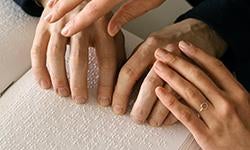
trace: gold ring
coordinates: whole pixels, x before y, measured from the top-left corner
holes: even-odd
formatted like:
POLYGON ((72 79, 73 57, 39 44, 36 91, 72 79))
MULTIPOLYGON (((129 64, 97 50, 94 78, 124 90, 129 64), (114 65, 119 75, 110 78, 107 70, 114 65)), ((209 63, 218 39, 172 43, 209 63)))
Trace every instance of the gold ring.
POLYGON ((203 102, 200 106, 200 108, 199 112, 201 112, 208 109, 208 105, 209 106, 207 102, 203 102))

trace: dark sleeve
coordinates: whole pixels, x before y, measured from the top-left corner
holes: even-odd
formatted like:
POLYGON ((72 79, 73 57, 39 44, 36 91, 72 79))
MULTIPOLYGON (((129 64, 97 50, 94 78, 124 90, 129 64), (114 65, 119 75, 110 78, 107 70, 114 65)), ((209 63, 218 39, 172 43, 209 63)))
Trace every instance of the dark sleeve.
POLYGON ((187 0, 188 3, 193 6, 196 6, 202 2, 204 0, 187 0))
POLYGON ((198 4, 198 5, 179 17, 176 21, 180 21, 189 18, 194 18, 202 21, 207 24, 221 36, 228 45, 228 49, 222 59, 226 65, 231 71, 235 72, 238 79, 249 91, 250 89, 250 46, 248 46, 250 42, 250 1, 248 0, 204 0, 198 4))
POLYGON ((14 0, 25 12, 32 16, 36 16, 37 17, 41 16, 42 10, 43 12, 43 7, 40 5, 34 0, 14 0))

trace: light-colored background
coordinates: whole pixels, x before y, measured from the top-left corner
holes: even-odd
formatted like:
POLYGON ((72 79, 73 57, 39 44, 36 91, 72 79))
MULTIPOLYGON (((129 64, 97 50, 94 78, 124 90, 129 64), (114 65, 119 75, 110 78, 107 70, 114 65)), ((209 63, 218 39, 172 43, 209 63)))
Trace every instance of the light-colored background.
POLYGON ((151 11, 145 15, 134 20, 125 26, 125 29, 137 35, 142 38, 146 38, 149 33, 152 32, 156 31, 169 24, 173 23, 173 22, 177 17, 185 12, 191 8, 189 4, 184 0, 166 0, 166 2, 158 8, 151 11))

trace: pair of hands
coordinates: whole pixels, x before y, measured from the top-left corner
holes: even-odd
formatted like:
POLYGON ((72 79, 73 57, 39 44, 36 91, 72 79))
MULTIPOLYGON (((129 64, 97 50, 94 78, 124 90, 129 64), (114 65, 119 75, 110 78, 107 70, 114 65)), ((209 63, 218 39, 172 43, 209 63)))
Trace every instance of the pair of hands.
MULTIPOLYGON (((131 112, 131 117, 135 122, 142 123, 147 120, 153 126, 159 126, 163 124, 170 125, 177 121, 175 118, 161 102, 157 100, 154 90, 157 86, 162 85, 169 89, 169 86, 162 81, 151 68, 155 60, 154 55, 155 50, 159 47, 166 48, 171 51, 181 54, 177 45, 178 41, 184 39, 192 42, 198 45, 203 45, 203 48, 213 55, 221 55, 222 51, 215 51, 218 49, 225 49, 225 44, 208 26, 198 20, 190 19, 181 22, 164 28, 157 32, 153 33, 142 43, 141 43, 127 62, 122 68, 119 74, 115 89, 113 94, 115 76, 118 67, 109 67, 112 66, 121 66, 116 64, 117 62, 122 63, 124 56, 124 49, 122 39, 119 34, 112 38, 105 32, 108 22, 107 16, 101 18, 91 26, 83 30, 79 33, 69 38, 72 41, 78 41, 78 43, 74 42, 70 42, 72 51, 70 62, 70 71, 71 77, 68 86, 65 70, 64 54, 66 45, 52 35, 57 35, 63 39, 67 39, 60 35, 60 31, 65 23, 79 13, 81 9, 85 6, 78 6, 79 8, 69 13, 59 21, 49 25, 43 18, 39 23, 33 46, 32 53, 32 67, 36 77, 42 87, 49 88, 50 86, 44 86, 43 81, 47 81, 50 85, 50 80, 52 81, 52 85, 59 95, 64 96, 68 96, 70 92, 65 93, 60 91, 61 88, 71 90, 71 94, 77 103, 84 103, 87 98, 87 84, 86 86, 87 71, 86 67, 87 63, 87 50, 88 46, 92 46, 97 47, 98 58, 98 62, 103 62, 107 65, 99 66, 102 71, 100 73, 98 101, 102 106, 108 106, 112 100, 113 111, 117 114, 124 114, 126 111, 130 95, 136 82, 141 77, 150 70, 143 82, 139 94, 131 112), (47 52, 47 64, 51 66, 48 73, 46 66, 46 50, 47 52), (106 53, 99 53, 103 51, 110 52, 105 56, 106 53), (98 47, 103 47, 107 49, 99 50, 98 47), (52 49, 60 46, 55 45, 61 45, 62 48, 52 49), (77 40, 77 37, 81 37, 82 40, 77 40), (58 50, 59 54, 52 52, 58 50), (96 44, 96 39, 101 39, 96 44), (119 47, 115 48, 108 49, 110 47, 119 47), (44 31, 48 34, 46 37, 44 31), (50 38, 50 40, 45 40, 50 38)), ((52 11, 49 3, 44 12, 42 18, 52 11)))
MULTIPOLYGON (((87 79, 88 63, 88 47, 95 47, 99 68, 99 74, 98 101, 101 105, 106 106, 110 105, 118 69, 119 69, 124 62, 126 57, 125 58, 124 42, 122 32, 113 37, 109 36, 105 29, 112 14, 109 14, 99 19, 90 27, 84 29, 80 32, 68 38, 62 36, 60 32, 64 25, 73 17, 79 13, 82 8, 84 8, 87 3, 84 2, 57 22, 52 24, 47 23, 44 19, 40 19, 37 28, 31 52, 32 65, 32 69, 36 79, 38 81, 42 88, 47 89, 52 85, 57 94, 61 96, 68 96, 71 94, 72 98, 78 103, 85 103, 88 97, 87 79), (69 62, 69 70, 70 78, 69 81, 66 74, 65 59, 65 53, 67 44, 69 44, 71 48, 69 62)), ((48 14, 51 11, 49 7, 46 7, 42 15, 42 18, 48 14)))
MULTIPOLYGON (((179 120, 187 127, 194 136, 199 145, 204 149, 247 149, 249 146, 248 140, 250 137, 250 124, 249 120, 250 114, 249 105, 249 94, 234 78, 221 62, 211 56, 221 56, 227 45, 216 34, 203 23, 193 19, 189 19, 176 24, 172 25, 152 34, 148 39, 139 46, 131 57, 121 70, 113 97, 113 106, 119 106, 114 111, 119 114, 123 114, 126 109, 128 98, 135 83, 142 75, 146 70, 150 70, 141 87, 140 92, 131 114, 134 120, 138 122, 144 122, 146 117, 154 124, 158 125, 166 118, 169 109, 174 115, 179 120), (181 40, 186 40, 201 46, 202 50, 185 42, 177 43, 181 40), (159 47, 169 50, 160 50, 154 51, 159 47), (150 67, 155 63, 154 53, 157 60, 153 68, 150 67), (138 65, 142 66, 138 70, 138 65), (156 100, 158 96, 160 101, 156 100), (219 49, 223 51, 216 51, 219 49)), ((83 23, 74 24, 74 22, 72 28, 69 28, 68 36, 77 32, 80 28, 82 29, 94 22, 101 15, 115 5, 106 6, 107 2, 115 4, 121 1, 104 1, 92 0, 91 5, 82 11, 81 16, 90 15, 89 19, 82 20, 80 16, 76 21, 83 23), (97 4, 97 2, 106 2, 97 4)), ((62 15, 78 4, 70 5, 73 3, 82 1, 67 1, 63 0, 59 2, 65 5, 56 5, 54 12, 62 15), (57 9, 68 6, 67 9, 57 9)), ((115 35, 110 26, 113 23, 109 23, 109 34, 115 35)), ((53 22, 56 18, 49 18, 47 14, 46 20, 53 22)), ((130 7, 122 7, 120 14, 130 7)), ((133 18, 134 14, 129 14, 127 18, 133 18)), ((130 3, 135 5, 136 1, 131 0, 130 3)), ((49 6, 55 4, 52 0, 49 6)), ((139 3, 143 3, 143 1, 137 1, 139 3)), ((134 10, 134 7, 129 8, 134 10)))

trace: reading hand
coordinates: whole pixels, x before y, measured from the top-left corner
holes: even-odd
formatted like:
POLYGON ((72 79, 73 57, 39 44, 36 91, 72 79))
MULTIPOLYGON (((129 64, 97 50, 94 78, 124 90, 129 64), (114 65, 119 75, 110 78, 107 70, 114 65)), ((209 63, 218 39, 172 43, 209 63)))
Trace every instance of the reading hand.
MULTIPOLYGON (((32 69, 36 79, 40 84, 42 88, 47 89, 51 87, 51 82, 58 95, 63 96, 68 96, 71 94, 76 103, 85 103, 88 97, 87 93, 88 52, 88 48, 91 46, 96 48, 97 57, 99 68, 100 78, 98 88, 98 102, 104 106, 110 105, 112 97, 117 70, 125 59, 125 53, 122 33, 121 32, 114 37, 109 36, 105 29, 106 29, 108 22, 111 17, 111 13, 97 20, 94 24, 71 37, 67 38, 61 35, 60 31, 67 21, 77 14, 84 7, 86 3, 82 3, 72 11, 57 22, 53 24, 48 24, 44 19, 40 19, 37 28, 31 52, 32 65, 32 69), (65 61, 65 52, 67 43, 69 44, 71 49, 70 54, 70 70, 69 68, 70 78, 69 82, 66 76, 65 61)), ((46 15, 51 11, 47 6, 42 15, 42 17, 46 15)))

